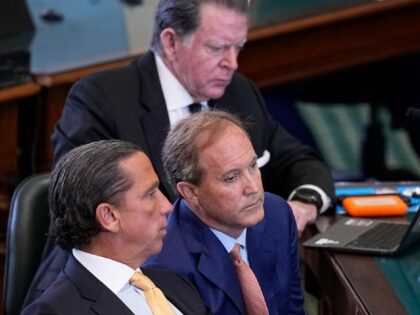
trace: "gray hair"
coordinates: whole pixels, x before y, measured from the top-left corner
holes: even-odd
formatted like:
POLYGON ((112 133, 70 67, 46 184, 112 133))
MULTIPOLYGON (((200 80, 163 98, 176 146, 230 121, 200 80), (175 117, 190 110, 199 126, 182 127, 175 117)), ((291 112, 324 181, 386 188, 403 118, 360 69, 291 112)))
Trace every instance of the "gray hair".
POLYGON ((48 198, 51 218, 50 234, 62 248, 69 249, 89 244, 92 237, 98 234, 100 230, 96 220, 96 209, 99 204, 105 202, 117 205, 121 202, 122 193, 128 190, 133 185, 129 174, 125 174, 120 167, 121 162, 134 154, 142 151, 139 147, 131 143, 119 140, 102 140, 83 145, 75 148, 63 156, 58 162, 50 175, 51 179, 48 198))
POLYGON ((160 39, 160 35, 163 30, 167 28, 171 28, 183 39, 197 30, 200 25, 200 9, 203 4, 214 4, 246 15, 249 5, 249 0, 161 0, 158 5, 155 17, 154 31, 151 42, 151 49, 156 53, 160 55, 162 54, 162 45, 160 39))
POLYGON ((162 157, 163 163, 169 183, 174 193, 178 195, 176 187, 178 182, 183 181, 196 185, 200 184, 203 173, 198 165, 199 155, 199 151, 212 144, 221 137, 227 128, 234 125, 240 128, 248 138, 250 138, 245 126, 238 117, 230 113, 219 110, 204 111, 194 114, 187 118, 180 120, 169 132, 163 146, 162 157), (198 147, 198 139, 200 136, 200 143, 200 147, 198 147))

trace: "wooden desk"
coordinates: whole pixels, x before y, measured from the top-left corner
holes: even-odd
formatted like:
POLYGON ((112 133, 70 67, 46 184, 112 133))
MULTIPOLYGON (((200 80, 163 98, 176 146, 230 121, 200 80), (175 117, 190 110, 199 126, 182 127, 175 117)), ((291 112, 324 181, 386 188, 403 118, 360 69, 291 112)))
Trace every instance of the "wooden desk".
MULTIPOLYGON (((340 1, 333 1, 338 7, 333 10, 310 12, 292 18, 288 20, 268 19, 258 20, 250 29, 248 42, 239 57, 240 71, 255 81, 259 87, 266 87, 323 74, 393 57, 420 51, 420 2, 416 0, 389 0, 383 1, 359 0, 353 5, 339 6, 340 1)), ((89 51, 94 58, 83 58, 78 63, 68 59, 57 68, 45 66, 45 62, 40 62, 33 68, 37 82, 44 87, 43 93, 44 103, 43 114, 45 127, 41 130, 40 151, 38 162, 39 170, 48 170, 52 160, 52 149, 50 137, 54 125, 61 113, 65 98, 72 83, 79 78, 89 73, 123 64, 143 53, 148 47, 147 41, 134 45, 119 43, 113 54, 106 54, 102 57, 89 51)), ((140 8, 130 16, 139 15, 130 21, 149 19, 148 23, 136 29, 150 31, 150 16, 158 0, 147 2, 147 6, 140 8)), ((56 42, 51 49, 57 49, 57 54, 47 54, 59 56, 60 51, 64 51, 67 59, 70 50, 79 51, 73 47, 68 49, 63 48, 64 43, 56 42)), ((254 0, 255 5, 271 4, 281 14, 282 8, 270 0, 254 0)), ((122 20, 120 16, 115 16, 115 27, 123 29, 118 23, 122 20)), ((38 27, 46 28, 42 21, 34 20, 38 27)), ((51 36, 59 40, 65 36, 51 36)), ((88 39, 84 37, 83 42, 89 43, 88 39)), ((47 58, 37 53, 38 58, 47 58)), ((111 12, 116 12, 121 9, 116 8, 111 12)), ((44 47, 35 43, 34 47, 44 47)), ((84 32, 76 31, 79 36, 84 32)), ((86 6, 86 1, 80 4, 86 6)), ((133 33, 135 37, 141 35, 133 33)), ((143 34, 142 39, 147 36, 143 34)))
POLYGON ((0 106, 4 106, 2 104, 9 102, 14 102, 25 98, 30 97, 38 93, 40 89, 40 88, 37 84, 30 82, 31 83, 27 83, 15 86, 0 89, 0 106))
POLYGON ((381 61, 389 58, 420 51, 420 2, 416 0, 387 0, 385 1, 371 1, 342 9, 304 17, 282 23, 277 23, 256 29, 251 29, 246 46, 239 56, 240 71, 252 79, 261 87, 265 87, 307 78, 377 61, 381 61))
MULTIPOLYGON (((333 252, 305 249, 304 252, 304 259, 307 271, 315 280, 317 286, 319 286, 320 298, 319 313, 322 315, 326 314, 330 315, 335 314, 345 315, 364 314, 378 315, 387 314, 396 314, 401 315, 408 314, 406 310, 395 293, 393 289, 382 273, 372 257, 367 255, 343 254, 333 252)), ((326 228, 333 219, 329 217, 324 216, 319 218, 317 223, 322 229, 326 228)), ((312 283, 306 283, 309 285, 315 285, 312 283)))

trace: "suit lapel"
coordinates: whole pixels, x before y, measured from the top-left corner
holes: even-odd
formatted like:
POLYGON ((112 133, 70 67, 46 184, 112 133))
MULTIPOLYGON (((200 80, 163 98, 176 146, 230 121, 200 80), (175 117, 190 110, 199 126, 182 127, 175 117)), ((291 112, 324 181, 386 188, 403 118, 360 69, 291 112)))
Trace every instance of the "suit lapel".
POLYGON ((223 291, 242 313, 244 312, 240 288, 236 276, 235 271, 226 250, 217 238, 208 227, 203 224, 187 206, 185 202, 183 201, 176 203, 179 207, 179 219, 181 232, 183 231, 186 242, 186 246, 190 253, 199 254, 199 259, 197 265, 198 272, 223 291))
POLYGON ((171 200, 173 200, 174 196, 168 183, 164 169, 161 157, 161 153, 164 141, 168 132, 169 121, 165 122, 166 119, 168 119, 168 115, 165 108, 161 106, 154 106, 151 111, 142 117, 142 124, 144 128, 144 133, 147 134, 146 140, 150 149, 150 158, 153 162, 154 168, 158 176, 162 180, 160 181, 171 200), (160 122, 159 126, 156 122, 160 122))
POLYGON ((168 114, 156 67, 154 56, 152 52, 148 52, 145 56, 138 61, 138 70, 140 81, 140 89, 142 90, 140 103, 146 110, 140 118, 140 123, 143 129, 143 133, 148 136, 144 137, 149 149, 149 156, 165 190, 172 200, 175 198, 168 183, 161 159, 161 155, 162 147, 170 125, 168 114))
POLYGON ((275 292, 276 266, 276 254, 275 245, 271 240, 264 237, 264 229, 266 222, 264 218, 263 220, 253 227, 247 229, 247 248, 250 266, 257 278, 266 299, 275 292))
MULTIPOLYGON (((190 291, 185 291, 185 288, 177 284, 180 282, 180 278, 175 279, 178 283, 173 281, 173 277, 166 274, 161 270, 142 268, 142 272, 150 278, 163 292, 166 298, 175 306, 185 315, 196 315, 200 310, 194 308, 193 304, 192 300, 187 301, 188 294, 190 291)), ((190 296, 190 299, 198 298, 198 294, 197 296, 190 296)), ((193 289, 190 286, 189 288, 191 290, 193 289)), ((204 303, 203 306, 204 309, 204 303)))
POLYGON ((262 235, 264 228, 265 221, 263 220, 255 226, 251 228, 248 228, 247 232, 247 236, 246 243, 249 259, 250 265, 253 270, 259 270, 263 265, 263 260, 259 256, 263 250, 265 252, 265 245, 263 241, 263 235, 262 235))
POLYGON ((98 314, 103 315, 107 314, 111 315, 115 314, 124 315, 133 315, 130 309, 125 306, 118 297, 113 294, 112 292, 103 290, 96 301, 92 306, 92 310, 98 314))
POLYGON ((75 259, 73 255, 70 255, 67 263, 64 269, 64 273, 73 283, 77 287, 80 294, 84 299, 91 301, 91 307, 94 312, 101 315, 111 315, 115 314, 126 315, 131 315, 133 314, 118 297, 114 294, 104 285, 88 271, 75 259))

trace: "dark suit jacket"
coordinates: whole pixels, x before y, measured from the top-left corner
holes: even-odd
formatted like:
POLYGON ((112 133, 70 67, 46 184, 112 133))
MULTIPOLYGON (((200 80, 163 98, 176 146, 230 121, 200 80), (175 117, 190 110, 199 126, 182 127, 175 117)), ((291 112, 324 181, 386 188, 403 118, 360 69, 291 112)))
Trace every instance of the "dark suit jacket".
MULTIPOLYGON (((128 314, 133 314, 118 297, 105 286, 76 260, 73 255, 69 255, 69 258, 63 271, 43 295, 23 311, 23 315, 30 314, 91 314, 112 315, 117 314, 121 315, 128 314)), ((142 268, 142 270, 163 292, 167 298, 185 315, 210 314, 210 313, 202 301, 196 289, 187 281, 175 273, 166 270, 162 270, 142 268)))
MULTIPOLYGON (((161 149, 169 127, 169 119, 155 64, 153 53, 149 52, 143 57, 125 67, 91 75, 76 83, 69 94, 63 112, 52 137, 56 160, 76 146, 97 140, 108 139, 120 139, 130 141, 141 146, 150 158, 163 186, 162 191, 174 201, 174 197, 169 189, 161 159, 161 149)), ((249 131, 254 148, 259 157, 267 149, 271 154, 271 161, 261 169, 265 190, 287 197, 293 189, 303 184, 313 184, 321 188, 329 195, 333 195, 333 182, 328 170, 318 159, 312 149, 303 145, 272 119, 265 107, 262 97, 252 82, 237 72, 222 98, 214 101, 214 107, 238 114, 245 120, 250 122, 249 131)))
MULTIPOLYGON (((169 118, 159 80, 153 53, 149 51, 145 56, 125 67, 110 70, 88 76, 76 83, 69 93, 62 115, 57 124, 52 138, 56 160, 76 146, 97 140, 108 139, 120 139, 130 141, 141 146, 150 159, 161 181, 161 189, 172 201, 175 197, 168 186, 160 155, 163 143, 169 128, 169 118)), ((261 171, 265 190, 287 197, 293 189, 303 184, 313 184, 321 188, 332 197, 334 191, 332 178, 327 168, 318 159, 312 149, 300 143, 271 118, 264 105, 261 95, 251 81, 237 72, 222 98, 211 102, 215 107, 233 112, 250 122, 249 131, 254 148, 259 157, 267 149, 271 154, 271 160, 261 171)), ((64 265, 68 255, 57 247, 49 243, 42 263, 28 292, 25 305, 38 296, 55 278, 64 265)))
MULTIPOLYGON (((238 281, 228 253, 222 244, 208 227, 198 219, 182 200, 178 200, 170 217, 168 230, 162 251, 157 255, 149 258, 144 266, 161 268, 173 270, 189 279, 198 289, 204 301, 214 314, 228 315, 245 314, 244 305, 238 281)), ((250 265, 260 283, 270 314, 304 314, 303 307, 303 296, 301 288, 296 224, 290 208, 286 202, 278 196, 266 193, 264 202, 265 216, 263 220, 255 226, 248 228, 246 241, 250 265)))

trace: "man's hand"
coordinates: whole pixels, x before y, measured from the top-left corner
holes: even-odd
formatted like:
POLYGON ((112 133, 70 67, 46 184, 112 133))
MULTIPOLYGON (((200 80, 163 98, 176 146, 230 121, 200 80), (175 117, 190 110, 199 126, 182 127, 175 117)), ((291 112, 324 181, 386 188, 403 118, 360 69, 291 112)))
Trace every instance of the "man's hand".
POLYGON ((315 205, 301 202, 299 201, 293 200, 288 202, 293 212, 297 226, 298 232, 298 237, 300 238, 307 224, 311 224, 315 222, 317 217, 317 210, 315 205))

